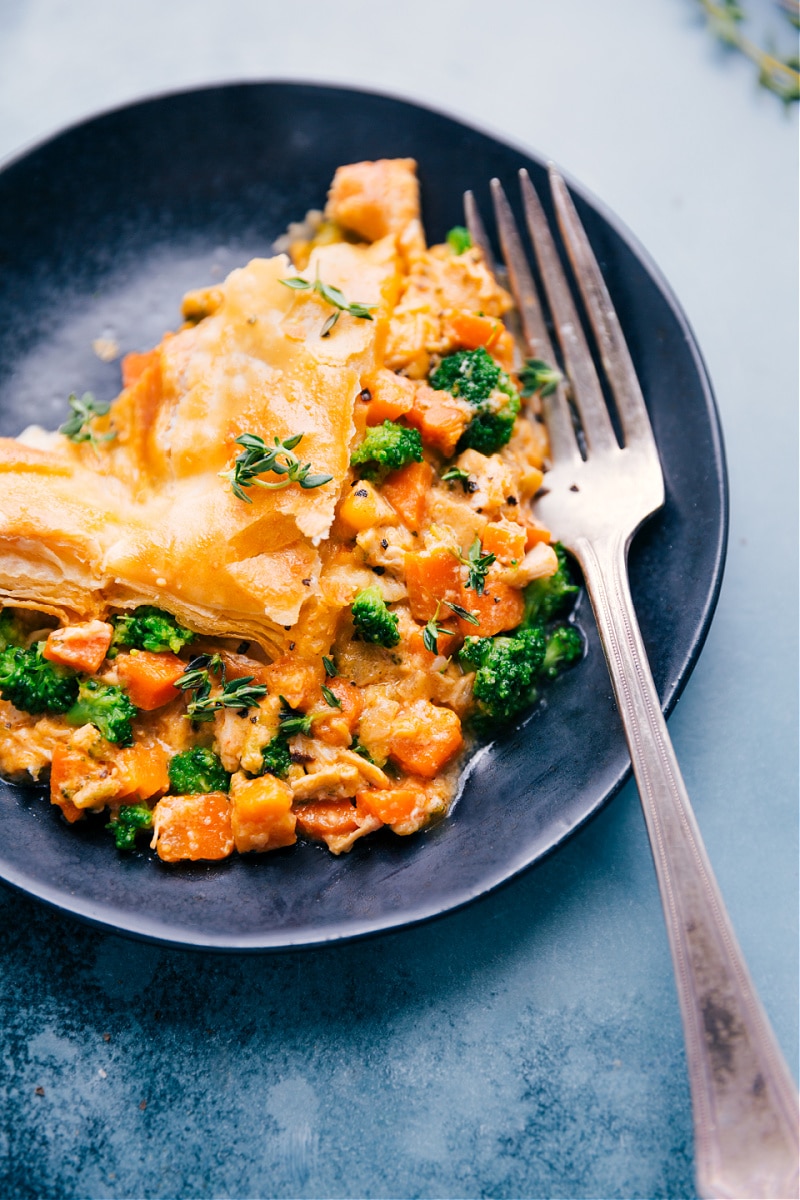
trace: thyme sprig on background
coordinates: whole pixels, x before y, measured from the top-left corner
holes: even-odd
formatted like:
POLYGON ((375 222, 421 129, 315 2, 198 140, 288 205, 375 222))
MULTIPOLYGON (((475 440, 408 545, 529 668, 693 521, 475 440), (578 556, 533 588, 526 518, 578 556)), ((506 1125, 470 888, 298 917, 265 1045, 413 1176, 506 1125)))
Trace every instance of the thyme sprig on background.
MULTIPOLYGON (((706 17, 708 27, 717 40, 730 49, 740 52, 752 61, 758 68, 758 83, 776 95, 787 105, 800 100, 800 59, 796 53, 782 57, 773 49, 765 49, 747 36, 742 27, 748 18, 742 0, 697 0, 706 17)), ((781 10, 789 22, 796 28, 800 27, 800 7, 795 0, 782 0, 781 10)))
POLYGON ((73 415, 59 427, 59 432, 75 443, 89 442, 95 449, 99 443, 112 440, 116 435, 114 430, 101 434, 95 433, 90 426, 95 417, 104 416, 109 412, 110 403, 96 400, 92 393, 87 392, 80 398, 74 393, 69 394, 68 401, 73 415))
POLYGON ((215 712, 225 708, 243 710, 255 706, 267 693, 266 685, 253 684, 253 675, 226 681, 224 661, 219 654, 197 656, 190 660, 182 676, 176 681, 175 686, 182 691, 193 693, 187 707, 186 717, 196 721, 211 721, 215 712), (211 695, 212 675, 218 675, 222 690, 215 695, 211 695))
POLYGON ((295 290, 309 290, 315 292, 327 303, 334 308, 334 312, 325 321, 319 334, 322 338, 328 337, 343 311, 358 319, 373 320, 372 311, 378 306, 374 304, 364 304, 360 302, 348 302, 341 290, 331 285, 327 285, 317 276, 313 282, 298 276, 279 280, 283 285, 295 290))
POLYGON ((283 440, 274 437, 274 444, 271 448, 260 436, 244 432, 234 443, 243 447, 243 452, 236 458, 234 466, 231 470, 220 472, 219 476, 229 482, 234 495, 248 503, 253 502, 244 489, 255 485, 270 490, 280 490, 295 482, 302 488, 307 490, 321 486, 331 481, 333 476, 321 473, 311 474, 311 465, 301 463, 293 451, 305 434, 297 434, 283 440), (257 477, 269 472, 283 477, 276 482, 267 482, 257 477))

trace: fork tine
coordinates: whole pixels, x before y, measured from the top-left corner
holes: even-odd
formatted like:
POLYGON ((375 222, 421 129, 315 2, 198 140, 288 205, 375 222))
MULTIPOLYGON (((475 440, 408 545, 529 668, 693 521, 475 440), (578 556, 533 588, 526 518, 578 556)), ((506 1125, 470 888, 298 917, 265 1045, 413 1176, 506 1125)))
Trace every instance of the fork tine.
MULTIPOLYGON (((552 344, 543 319, 538 295, 509 204, 499 180, 493 179, 490 186, 504 261, 507 267, 510 285, 519 315, 527 352, 534 357, 540 358, 555 366, 556 360, 552 344)), ((562 383, 552 395, 543 400, 553 462, 581 458, 566 397, 565 387, 562 383)))
POLYGON ((611 450, 618 447, 589 347, 583 335, 579 318, 556 249, 548 223, 527 172, 523 167, 519 174, 526 219, 562 352, 566 371, 572 385, 572 394, 578 410, 589 450, 611 450))
POLYGON ((473 192, 469 190, 464 193, 464 208, 466 225, 472 241, 481 251, 486 264, 490 271, 495 272, 495 264, 492 250, 473 192))
POLYGON ((617 316, 597 262, 564 181, 552 164, 549 168, 550 185, 560 229, 598 346, 602 362, 615 399, 626 444, 636 440, 654 442, 651 426, 635 371, 617 316))

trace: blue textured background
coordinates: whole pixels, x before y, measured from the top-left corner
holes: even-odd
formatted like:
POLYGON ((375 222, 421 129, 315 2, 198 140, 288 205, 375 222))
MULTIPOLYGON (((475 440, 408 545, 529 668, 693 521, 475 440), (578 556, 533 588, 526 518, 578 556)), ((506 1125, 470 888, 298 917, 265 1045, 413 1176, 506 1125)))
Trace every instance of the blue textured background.
MULTIPOLYGON (((77 925, 8 890, 1 890, 0 1197, 141 1197, 692 1197, 691 1125, 680 1024, 660 908, 636 795, 628 786, 605 812, 543 865, 480 904, 420 929, 343 947, 263 958, 196 956, 130 942, 77 925)), ((730 550, 721 603, 705 652, 670 725, 706 843, 757 985, 794 1072, 797 1064, 797 115, 757 88, 750 64, 721 54, 700 26, 693 0, 512 2, 406 0, 401 10, 380 0, 309 1, 294 16, 273 0, 109 2, 94 0, 4 0, 0 5, 0 155, 103 107, 169 88, 237 78, 302 78, 378 87, 442 107, 553 156, 614 209, 651 252, 682 300, 708 362, 726 433, 732 497, 730 550)), ((773 4, 752 0, 753 32, 780 28, 773 4)))

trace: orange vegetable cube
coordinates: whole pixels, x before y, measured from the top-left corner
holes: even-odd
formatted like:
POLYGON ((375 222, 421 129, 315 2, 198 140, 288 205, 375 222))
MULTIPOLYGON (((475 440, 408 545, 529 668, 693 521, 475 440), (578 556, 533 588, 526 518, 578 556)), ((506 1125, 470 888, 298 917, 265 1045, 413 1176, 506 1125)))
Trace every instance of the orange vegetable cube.
POLYGON ((234 848, 234 838, 231 825, 231 804, 225 793, 214 792, 205 794, 167 796, 158 801, 153 811, 153 823, 155 847, 160 858, 167 862, 209 860, 216 861, 230 856, 234 848))
POLYGON ((433 471, 430 465, 424 462, 413 462, 402 468, 389 474, 382 485, 381 492, 401 518, 406 527, 412 531, 418 531, 422 528, 427 504, 427 498, 433 479, 433 471))
POLYGON ((159 743, 148 744, 136 743, 133 747, 123 748, 116 753, 115 764, 121 783, 120 789, 115 799, 132 799, 146 800, 163 794, 169 789, 168 762, 167 753, 159 743))
POLYGON ((378 524, 397 524, 396 513, 368 480, 357 480, 346 493, 338 511, 339 519, 352 531, 356 533, 362 532, 378 524))
POLYGON ((484 637, 515 629, 522 622, 524 615, 524 599, 520 590, 502 582, 489 581, 483 594, 479 595, 472 589, 465 589, 462 606, 478 618, 479 624, 475 626, 459 618, 458 623, 460 631, 466 636, 470 635, 484 637))
POLYGON ((294 844, 296 819, 292 809, 292 790, 287 784, 270 774, 253 779, 234 783, 232 790, 232 804, 231 825, 236 849, 241 853, 253 851, 263 852, 294 844))
POLYGON ((323 841, 326 837, 340 837, 354 832, 358 829, 357 810, 348 799, 326 799, 299 805, 295 813, 297 830, 305 836, 323 841))
POLYGON ((135 706, 145 711, 151 711, 166 705, 182 693, 174 686, 185 670, 185 663, 175 655, 169 652, 157 653, 133 649, 129 654, 121 654, 114 660, 121 687, 125 688, 135 706))
POLYGON ((427 799, 424 790, 419 787, 408 786, 382 790, 370 789, 358 793, 356 798, 359 809, 365 811, 381 820, 384 824, 391 825, 410 819, 416 808, 427 799))
POLYGON ((529 515, 523 514, 524 521, 526 532, 526 539, 525 548, 526 552, 539 542, 543 542, 550 543, 552 539, 551 531, 542 525, 529 515))
POLYGON ((422 383, 417 385, 414 406, 406 415, 407 423, 418 429, 424 442, 438 450, 448 458, 452 455, 461 436, 472 417, 467 403, 444 391, 437 391, 422 383))
POLYGON ((319 697, 320 686, 324 679, 324 668, 321 661, 310 662, 293 655, 287 655, 278 659, 264 669, 269 694, 283 696, 291 708, 307 711, 319 697))
POLYGON ((50 661, 64 665, 87 674, 93 674, 98 671, 108 651, 113 635, 113 628, 110 624, 97 620, 90 621, 53 630, 48 637, 42 652, 44 657, 50 661))
POLYGON ((427 778, 434 778, 445 764, 453 758, 463 746, 460 718, 451 709, 437 706, 426 700, 420 700, 401 710, 396 718, 389 741, 390 756, 406 771, 427 778))
POLYGON ((481 536, 482 550, 484 554, 493 553, 498 561, 504 564, 521 561, 525 551, 527 530, 521 526, 505 519, 487 524, 481 536))
POLYGON ((414 403, 416 386, 414 382, 387 369, 382 368, 363 378, 363 387, 369 392, 371 397, 366 410, 366 422, 371 426, 382 424, 386 420, 396 420, 410 411, 414 403))
POLYGON ((348 164, 337 168, 329 192, 325 215, 345 228, 353 230, 369 241, 375 241, 389 234, 402 232, 410 221, 419 216, 419 188, 416 176, 416 162, 412 159, 384 159, 348 164))
POLYGON ((70 823, 74 823, 85 815, 83 810, 74 805, 71 798, 87 780, 89 772, 98 765, 86 754, 64 744, 57 744, 53 751, 50 779, 50 797, 51 803, 60 807, 64 816, 70 823))
POLYGON ((471 350, 481 347, 491 350, 494 345, 505 331, 505 327, 500 319, 496 317, 488 317, 465 311, 454 312, 449 321, 453 332, 459 343, 465 349, 471 350))
MULTIPOLYGON (((454 620, 448 609, 444 609, 445 616, 449 619, 444 623, 440 612, 440 620, 436 622, 440 628, 449 631, 437 634, 437 654, 446 657, 452 655, 455 649, 461 640, 461 633, 456 629, 450 630, 454 620)), ((407 640, 411 649, 416 652, 423 652, 428 655, 428 662, 432 661, 433 655, 424 644, 423 627, 417 627, 407 640)))
MULTIPOLYGON (((463 605, 462 568, 454 554, 444 546, 427 551, 405 553, 406 582, 411 612, 416 621, 426 622, 433 617, 439 602, 446 600, 463 605)), ((440 617, 446 616, 440 608, 440 617)))

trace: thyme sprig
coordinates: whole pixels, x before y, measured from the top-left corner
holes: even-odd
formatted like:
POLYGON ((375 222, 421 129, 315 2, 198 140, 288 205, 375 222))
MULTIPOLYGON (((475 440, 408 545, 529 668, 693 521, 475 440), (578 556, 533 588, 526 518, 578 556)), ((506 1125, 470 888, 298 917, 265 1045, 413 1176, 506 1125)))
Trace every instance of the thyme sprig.
POLYGON ((450 466, 441 476, 442 481, 454 483, 459 481, 464 492, 468 494, 473 493, 478 490, 479 486, 476 477, 463 469, 456 466, 450 466))
POLYGON ((439 623, 439 614, 443 604, 450 609, 457 616, 473 625, 479 625, 479 619, 470 611, 455 603, 445 600, 439 600, 433 616, 426 624, 423 631, 423 645, 433 654, 438 656, 438 637, 442 635, 449 636, 455 632, 439 623))
POLYGON ((541 397, 545 397, 555 392, 564 377, 560 371, 542 359, 529 358, 519 373, 519 378, 521 385, 521 396, 526 399, 538 392, 541 397))
POLYGON ((323 339, 328 337, 343 311, 357 319, 373 320, 372 311, 377 308, 377 304, 366 304, 359 302, 348 302, 342 291, 334 286, 325 284, 318 275, 313 282, 299 276, 281 279, 283 285, 298 291, 313 291, 334 309, 321 328, 320 335, 323 339))
POLYGON ((279 711, 279 731, 281 736, 288 737, 298 734, 310 735, 313 721, 323 718, 325 714, 321 712, 310 714, 304 714, 292 708, 284 696, 280 694, 281 707, 279 711))
POLYGON ((68 401, 73 415, 59 427, 59 432, 76 444, 88 442, 96 449, 98 444, 112 440, 116 435, 114 430, 101 434, 96 434, 90 426, 95 417, 104 416, 109 412, 110 403, 96 400, 92 393, 87 392, 80 398, 74 393, 69 394, 68 401))
POLYGON ((200 722, 212 720, 215 712, 225 708, 244 710, 254 706, 267 694, 267 687, 262 684, 253 684, 254 676, 246 676, 229 681, 225 680, 225 664, 219 654, 195 656, 187 665, 187 669, 174 685, 181 690, 192 692, 192 697, 187 706, 186 717, 200 722), (212 697, 212 675, 218 675, 222 690, 212 697))
POLYGON ((237 456, 233 469, 219 473, 219 477, 229 482, 234 495, 248 503, 253 502, 244 489, 255 485, 270 490, 280 490, 296 482, 302 488, 307 490, 322 486, 332 480, 332 475, 319 473, 311 474, 311 464, 302 464, 293 451, 305 435, 301 433, 282 440, 275 437, 272 448, 260 436, 250 433, 244 433, 237 438, 235 444, 243 446, 243 452, 237 456), (277 482, 267 482, 257 477, 268 472, 282 476, 277 482))
MULTIPOLYGON (((775 53, 763 48, 747 37, 741 28, 747 16, 744 6, 739 0, 697 0, 706 16, 708 28, 722 44, 741 53, 751 60, 757 67, 759 84, 776 95, 787 105, 800 100, 800 61, 796 54, 782 58, 775 53)), ((796 28, 798 24, 798 10, 796 4, 785 3, 783 7, 787 19, 796 28)))
POLYGON ((492 554, 482 554, 480 538, 476 537, 465 556, 460 550, 453 551, 460 563, 468 568, 466 587, 472 589, 480 596, 484 593, 486 576, 490 567, 496 560, 496 556, 492 554))

